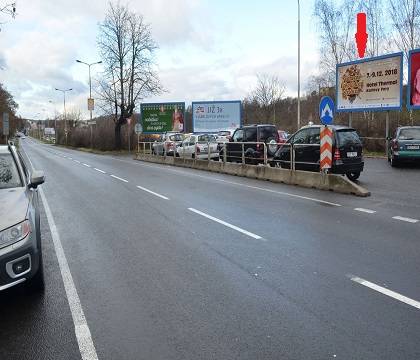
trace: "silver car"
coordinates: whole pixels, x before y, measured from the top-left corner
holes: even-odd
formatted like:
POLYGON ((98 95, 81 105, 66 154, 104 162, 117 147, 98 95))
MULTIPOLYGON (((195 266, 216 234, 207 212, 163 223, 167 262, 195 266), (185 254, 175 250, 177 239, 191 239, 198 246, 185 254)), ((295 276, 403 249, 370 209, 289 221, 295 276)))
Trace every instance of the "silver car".
POLYGON ((27 289, 31 291, 43 291, 44 285, 41 243, 39 204, 37 187, 44 182, 44 174, 40 171, 34 171, 30 174, 21 155, 12 144, 8 145, 0 145, 0 291, 25 282, 27 289))

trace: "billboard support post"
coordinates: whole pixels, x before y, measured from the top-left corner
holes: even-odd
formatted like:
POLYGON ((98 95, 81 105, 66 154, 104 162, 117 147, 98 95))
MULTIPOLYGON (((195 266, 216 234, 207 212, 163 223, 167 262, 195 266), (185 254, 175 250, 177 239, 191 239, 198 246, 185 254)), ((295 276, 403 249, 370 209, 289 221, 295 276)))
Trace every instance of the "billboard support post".
POLYGON ((389 155, 389 111, 387 111, 386 114, 386 152, 387 158, 389 155))
POLYGON ((352 127, 352 112, 349 112, 348 126, 351 127, 352 127))

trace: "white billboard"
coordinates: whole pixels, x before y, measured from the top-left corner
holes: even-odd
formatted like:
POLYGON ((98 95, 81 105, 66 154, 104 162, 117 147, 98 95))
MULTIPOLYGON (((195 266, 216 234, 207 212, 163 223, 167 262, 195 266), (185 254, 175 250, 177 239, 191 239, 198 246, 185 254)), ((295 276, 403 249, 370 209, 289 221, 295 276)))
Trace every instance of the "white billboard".
POLYGON ((360 60, 337 65, 336 78, 336 112, 369 111, 394 110, 400 110, 402 106, 403 58, 403 53, 397 53, 388 55, 360 60))
POLYGON ((45 135, 55 135, 55 130, 56 129, 52 128, 45 127, 44 132, 45 135))
POLYGON ((206 102, 192 102, 193 132, 197 133, 200 132, 206 133, 211 132, 217 132, 223 130, 236 128, 241 126, 241 101, 211 101, 206 102))

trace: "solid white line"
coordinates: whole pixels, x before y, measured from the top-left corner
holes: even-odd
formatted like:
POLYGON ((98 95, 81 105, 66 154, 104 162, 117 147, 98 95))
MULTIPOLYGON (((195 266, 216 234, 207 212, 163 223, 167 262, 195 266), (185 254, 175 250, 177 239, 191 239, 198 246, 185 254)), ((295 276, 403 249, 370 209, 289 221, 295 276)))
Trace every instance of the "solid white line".
MULTIPOLYGON (((310 197, 303 196, 291 193, 273 190, 250 185, 243 184, 227 180, 221 179, 214 177, 199 175, 200 174, 189 173, 169 168, 166 166, 156 166, 148 164, 140 163, 142 162, 137 161, 138 166, 143 166, 153 168, 157 170, 163 169, 164 170, 169 171, 187 176, 198 177, 206 179, 211 180, 222 182, 233 185, 240 186, 253 189, 281 195, 286 196, 307 200, 318 203, 337 207, 341 207, 343 205, 323 200, 310 197)), ((128 163, 132 163, 131 161, 127 161, 122 159, 111 157, 112 159, 128 163)), ((228 176, 228 174, 224 174, 228 176)))
POLYGON ((124 179, 114 175, 109 175, 112 177, 121 181, 128 183, 128 181, 124 179))
POLYGON ((106 174, 106 172, 97 168, 94 168, 95 170, 104 174, 106 174))
MULTIPOLYGON (((98 360, 96 350, 91 335, 89 327, 86 320, 76 288, 68 265, 56 225, 54 221, 53 216, 43 191, 40 187, 39 192, 43 203, 46 215, 50 228, 52 239, 64 285, 73 321, 75 328, 75 332, 82 360, 98 360)), ((32 162, 27 154, 25 150, 24 151, 27 159, 28 159, 32 169, 34 169, 32 162)))
POLYGON ((55 251, 56 253, 63 281, 75 328, 75 332, 81 356, 83 360, 96 360, 98 359, 96 351, 84 313, 68 264, 60 239, 59 234, 50 209, 43 191, 40 187, 39 192, 41 196, 47 218, 50 228, 55 251))
POLYGON ((418 309, 420 309, 420 302, 412 299, 393 291, 380 286, 361 278, 357 277, 351 277, 351 280, 383 294, 400 301, 404 303, 414 307, 418 309))
POLYGON ((193 208, 188 208, 188 210, 214 221, 223 225, 230 228, 242 233, 255 239, 262 239, 262 237, 253 233, 240 228, 234 225, 228 223, 224 221, 207 214, 193 208))
POLYGON ((368 209, 360 208, 356 208, 353 210, 365 213, 372 214, 376 213, 376 211, 368 209))
POLYGON ((393 218, 393 219, 402 221, 411 223, 415 223, 419 222, 419 220, 411 218, 403 217, 399 216, 395 216, 391 218, 393 218))
POLYGON ((83 163, 83 165, 90 168, 91 166, 85 163, 83 163))
POLYGON ((165 196, 164 196, 152 191, 140 186, 138 186, 136 187, 144 191, 149 193, 166 200, 169 200, 169 198, 165 196))
POLYGON ((72 160, 75 162, 80 164, 81 162, 77 160, 72 160))

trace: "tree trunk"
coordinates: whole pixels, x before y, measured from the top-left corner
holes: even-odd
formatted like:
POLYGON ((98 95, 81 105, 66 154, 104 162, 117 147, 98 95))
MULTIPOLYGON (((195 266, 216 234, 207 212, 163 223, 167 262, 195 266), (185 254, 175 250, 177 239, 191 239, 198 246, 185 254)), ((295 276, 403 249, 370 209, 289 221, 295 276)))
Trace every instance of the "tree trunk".
POLYGON ((122 145, 121 142, 121 123, 120 118, 115 124, 115 130, 114 128, 115 138, 115 149, 117 150, 121 150, 122 145))

